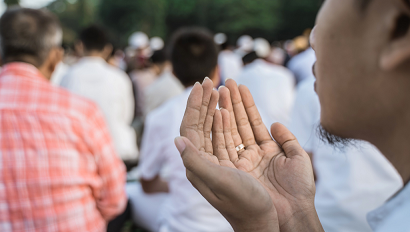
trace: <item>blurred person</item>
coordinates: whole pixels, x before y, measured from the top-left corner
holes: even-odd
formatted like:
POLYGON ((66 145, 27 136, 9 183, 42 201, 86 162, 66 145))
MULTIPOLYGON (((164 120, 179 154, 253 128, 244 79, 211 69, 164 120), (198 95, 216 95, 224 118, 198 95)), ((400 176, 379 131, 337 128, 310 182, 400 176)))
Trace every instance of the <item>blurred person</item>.
POLYGON ((254 97, 256 105, 269 117, 271 122, 280 122, 286 124, 290 121, 290 115, 294 98, 294 78, 291 72, 284 67, 267 62, 266 59, 270 53, 270 45, 265 39, 255 39, 255 51, 248 54, 243 58, 244 64, 245 66, 242 72, 236 80, 238 84, 247 86, 250 90, 254 97))
POLYGON ((253 51, 254 45, 254 41, 252 37, 248 35, 243 35, 239 37, 237 41, 237 48, 234 52, 239 56, 242 57, 248 53, 253 51))
POLYGON ((78 63, 72 66, 62 81, 61 86, 76 94, 78 94, 96 102, 103 112, 106 120, 108 124, 110 133, 113 139, 117 153, 122 160, 127 161, 137 160, 138 154, 135 131, 131 126, 134 114, 134 100, 132 84, 128 76, 121 70, 110 65, 106 61, 111 53, 113 48, 108 39, 106 32, 100 27, 93 25, 83 30, 80 35, 80 41, 84 56, 78 63))
POLYGON ((52 232, 105 231, 107 222, 125 209, 127 199, 124 190, 125 180, 125 169, 120 159, 118 159, 102 114, 94 103, 51 85, 48 81, 63 55, 62 44, 62 30, 56 17, 47 11, 21 8, 9 8, 0 19, 1 55, 5 65, 0 75, 0 161, 0 232, 23 231, 48 231, 52 232))
POLYGON ((151 58, 152 68, 159 77, 157 79, 154 83, 148 86, 145 92, 145 115, 147 115, 154 110, 160 106, 168 100, 180 94, 184 91, 184 87, 178 79, 174 76, 172 72, 172 68, 168 58, 165 50, 159 50, 154 52, 151 58))
POLYGON ((141 32, 136 32, 131 35, 129 39, 129 43, 130 47, 128 53, 128 72, 134 86, 135 92, 135 117, 142 123, 144 115, 145 92, 148 86, 150 86, 157 78, 155 71, 151 68, 151 64, 149 61, 149 54, 151 53, 150 42, 149 38, 145 33, 141 32))
POLYGON ((124 71, 126 70, 126 64, 124 60, 125 56, 124 52, 120 49, 113 49, 111 55, 108 57, 107 62, 109 64, 124 71))
MULTIPOLYGON (((352 139, 364 140, 374 144, 391 163, 400 175, 405 186, 396 193, 382 206, 367 215, 367 221, 374 232, 410 231, 408 216, 410 212, 410 154, 410 146, 408 142, 410 127, 409 121, 410 109, 408 104, 410 83, 410 2, 402 0, 373 0, 349 1, 327 0, 323 5, 317 18, 317 23, 311 38, 311 43, 317 57, 314 69, 316 80, 315 88, 321 105, 320 116, 322 137, 332 144, 346 144, 352 139)), ((223 110, 198 112, 190 109, 206 108, 207 102, 212 102, 214 98, 202 95, 204 91, 208 91, 209 87, 198 84, 193 88, 187 106, 187 110, 181 125, 181 136, 175 141, 187 169, 187 176, 208 201, 220 211, 237 231, 324 231, 314 205, 316 188, 310 158, 287 128, 277 122, 271 126, 271 133, 273 140, 265 127, 261 125, 258 113, 249 90, 244 86, 231 85, 229 90, 233 93, 234 99, 229 99, 221 94, 220 102, 230 102, 223 108, 232 107, 232 111, 223 110), (212 123, 214 132, 226 131, 225 136, 212 137, 213 149, 204 146, 204 141, 210 141, 210 135, 203 132, 212 123), (205 114, 209 120, 204 122, 200 120, 205 114), (238 152, 231 150, 233 141, 233 146, 238 146, 238 152)))
POLYGON ((231 50, 228 37, 224 34, 223 33, 219 33, 215 35, 214 39, 217 44, 220 45, 221 50, 218 56, 218 65, 220 70, 220 74, 221 82, 223 85, 227 79, 236 79, 239 75, 241 71, 243 66, 241 61, 241 57, 231 50))
POLYGON ((316 57, 313 49, 312 48, 308 48, 307 50, 295 56, 288 62, 287 67, 292 71, 295 76, 296 80, 296 84, 298 84, 310 78, 310 79, 314 79, 314 78, 312 74, 312 67, 316 60, 316 57))
POLYGON ((274 64, 284 66, 286 59, 286 53, 284 49, 282 47, 280 43, 281 42, 274 42, 271 47, 272 47, 270 55, 267 57, 267 61, 268 61, 274 64))
MULTIPOLYGON (((198 81, 203 80, 205 76, 209 76, 205 84, 210 87, 209 95, 217 94, 217 91, 211 89, 219 85, 220 80, 218 74, 217 60, 218 50, 209 32, 203 29, 195 28, 186 28, 178 30, 173 36, 171 46, 171 60, 174 74, 186 88, 185 92, 167 102, 147 116, 145 133, 143 138, 140 163, 141 185, 135 184, 130 184, 126 187, 133 206, 134 221, 152 231, 167 231, 171 232, 192 231, 214 231, 223 232, 232 230, 228 223, 198 192, 189 182, 186 177, 186 170, 173 143, 174 137, 179 135, 179 126, 183 117, 188 97, 193 85, 198 81), (158 209, 155 213, 153 209, 158 209)), ((216 108, 217 102, 213 102, 211 107, 216 108)))
POLYGON ((368 232, 372 231, 366 220, 366 214, 382 205, 386 200, 403 187, 403 183, 398 173, 385 157, 372 145, 366 142, 357 142, 341 148, 336 148, 322 141, 319 136, 317 129, 320 122, 320 103, 317 95, 314 90, 314 78, 309 78, 298 86, 297 95, 292 113, 292 120, 289 129, 293 133, 304 150, 311 156, 316 179, 316 187, 315 206, 322 225, 325 231, 368 232))

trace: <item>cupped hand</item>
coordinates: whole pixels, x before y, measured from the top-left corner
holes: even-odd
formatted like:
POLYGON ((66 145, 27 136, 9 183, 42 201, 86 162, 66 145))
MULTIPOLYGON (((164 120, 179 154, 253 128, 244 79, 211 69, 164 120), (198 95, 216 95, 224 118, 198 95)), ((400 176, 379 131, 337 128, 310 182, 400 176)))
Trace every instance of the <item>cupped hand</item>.
POLYGON ((239 86, 232 80, 228 80, 225 87, 220 88, 219 93, 212 88, 212 81, 206 79, 202 85, 196 83, 189 98, 184 118, 181 125, 181 137, 176 139, 176 144, 181 153, 184 164, 187 169, 187 177, 198 190, 231 224, 236 231, 303 231, 309 227, 309 231, 322 231, 314 206, 315 187, 311 162, 309 157, 299 144, 294 136, 281 124, 273 124, 271 128, 272 138, 262 121, 249 90, 244 86, 239 86), (242 144, 246 146, 244 150, 237 151, 236 147, 242 144), (221 110, 216 110, 218 99, 221 110))

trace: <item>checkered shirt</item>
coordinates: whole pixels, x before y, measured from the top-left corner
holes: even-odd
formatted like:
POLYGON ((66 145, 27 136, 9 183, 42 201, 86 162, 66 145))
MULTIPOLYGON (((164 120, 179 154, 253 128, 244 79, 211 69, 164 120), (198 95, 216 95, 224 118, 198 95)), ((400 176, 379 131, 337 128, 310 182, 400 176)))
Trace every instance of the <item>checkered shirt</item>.
POLYGON ((125 169, 122 161, 118 159, 102 115, 94 103, 51 85, 34 66, 18 62, 5 65, 0 75, 0 231, 5 232, 18 231, 37 232, 72 231, 76 232, 97 231, 101 232, 106 230, 107 221, 123 211, 126 204, 125 185, 125 169))

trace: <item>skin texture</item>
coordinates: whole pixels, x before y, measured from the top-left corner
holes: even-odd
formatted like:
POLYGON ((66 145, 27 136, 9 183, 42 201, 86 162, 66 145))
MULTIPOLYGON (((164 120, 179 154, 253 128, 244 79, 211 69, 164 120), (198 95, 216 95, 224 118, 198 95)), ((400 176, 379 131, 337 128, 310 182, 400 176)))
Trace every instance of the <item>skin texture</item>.
MULTIPOLYGON (((226 217, 236 231, 323 231, 316 213, 313 202, 315 191, 312 168, 309 157, 302 149, 293 135, 281 124, 272 124, 271 133, 277 144, 270 137, 262 123, 249 91, 244 86, 236 87, 235 81, 228 81, 218 92, 212 90, 206 81, 201 85, 197 84, 192 91, 181 127, 181 136, 175 142, 187 169, 187 177, 205 198, 226 217), (246 145, 246 150, 238 154, 233 148, 242 143, 246 145), (218 96, 222 111, 214 110, 218 96), (213 135, 210 139, 211 127, 213 135)), ((410 107, 408 103, 410 96, 410 32, 408 23, 402 23, 410 19, 410 6, 403 0, 372 0, 364 10, 356 0, 326 0, 317 18, 317 25, 312 34, 311 44, 316 53, 317 61, 314 69, 317 79, 316 88, 321 104, 321 124, 328 131, 340 137, 366 140, 376 145, 395 167, 406 184, 410 179, 410 114, 410 107)))

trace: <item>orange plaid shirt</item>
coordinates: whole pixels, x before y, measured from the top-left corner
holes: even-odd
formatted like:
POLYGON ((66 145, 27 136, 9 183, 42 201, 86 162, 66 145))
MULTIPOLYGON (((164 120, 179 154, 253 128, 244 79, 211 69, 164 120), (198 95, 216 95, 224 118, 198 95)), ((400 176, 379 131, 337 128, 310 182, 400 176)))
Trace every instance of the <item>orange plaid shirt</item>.
POLYGON ((125 183, 125 168, 115 151, 102 115, 94 103, 51 85, 34 66, 24 63, 12 63, 5 66, 0 74, 0 232, 20 231, 41 232, 68 231, 82 232, 89 231, 105 231, 107 221, 123 211, 126 204, 125 183))

